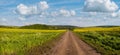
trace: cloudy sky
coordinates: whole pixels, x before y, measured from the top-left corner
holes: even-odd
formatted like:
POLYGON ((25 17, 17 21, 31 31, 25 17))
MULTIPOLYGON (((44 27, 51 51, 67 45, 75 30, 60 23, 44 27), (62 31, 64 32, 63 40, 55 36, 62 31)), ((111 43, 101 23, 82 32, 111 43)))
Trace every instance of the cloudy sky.
POLYGON ((120 25, 120 0, 68 0, 70 1, 66 0, 0 0, 0 25, 10 25, 17 26, 33 24, 41 24, 58 25, 68 25, 83 26, 87 26, 110 25, 120 25))

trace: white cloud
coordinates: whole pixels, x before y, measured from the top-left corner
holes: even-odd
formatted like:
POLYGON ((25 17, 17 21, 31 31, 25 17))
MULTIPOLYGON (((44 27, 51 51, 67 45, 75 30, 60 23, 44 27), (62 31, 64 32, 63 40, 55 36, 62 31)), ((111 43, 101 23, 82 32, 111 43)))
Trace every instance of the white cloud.
POLYGON ((62 16, 66 16, 67 17, 76 15, 76 12, 73 10, 69 11, 69 10, 62 9, 61 8, 60 13, 62 16))
POLYGON ((58 16, 60 14, 56 11, 52 11, 54 12, 51 12, 51 16, 54 17, 58 16))
POLYGON ((23 4, 21 4, 17 6, 17 12, 18 12, 23 15, 26 15, 30 13, 30 9, 25 5, 23 4))
POLYGON ((39 14, 40 19, 41 18, 44 18, 50 15, 49 14, 49 13, 44 11, 45 12, 41 12, 41 14, 39 14))
POLYGON ((52 19, 48 22, 51 23, 52 23, 56 21, 56 19, 52 19))
POLYGON ((117 11, 119 7, 118 6, 114 1, 108 0, 86 0, 85 3, 84 7, 84 11, 93 12, 112 12, 117 11))
POLYGON ((72 16, 76 15, 76 12, 73 10, 70 11, 70 12, 72 16))
POLYGON ((19 17, 18 19, 22 21, 27 20, 23 17, 19 17))
POLYGON ((111 13, 111 17, 116 18, 120 18, 120 9, 119 11, 111 13))
POLYGON ((45 10, 49 8, 49 6, 47 2, 45 1, 41 1, 38 6, 40 6, 38 7, 42 10, 45 10))
POLYGON ((114 12, 115 13, 111 13, 112 18, 113 17, 117 17, 118 15, 118 14, 114 12))
POLYGON ((7 20, 6 18, 1 18, 0 20, 4 22, 8 21, 7 20))
POLYGON ((17 13, 21 15, 31 15, 38 14, 36 15, 41 14, 41 12, 45 12, 42 10, 45 10, 49 8, 49 6, 46 1, 42 1, 38 4, 40 5, 28 6, 23 4, 19 4, 17 7, 16 12, 17 13))
POLYGON ((67 10, 61 9, 60 12, 61 15, 66 16, 70 16, 70 12, 67 10))
POLYGON ((6 25, 8 21, 6 18, 0 18, 0 25, 6 25))
POLYGON ((30 6, 30 7, 23 4, 19 4, 17 7, 17 13, 19 13, 21 15, 26 15, 37 14, 37 7, 35 6, 30 6))
POLYGON ((75 10, 72 10, 60 9, 61 10, 53 11, 49 14, 53 17, 69 17, 77 15, 76 14, 75 10))
POLYGON ((97 15, 97 12, 89 12, 90 15, 97 15))
MULTIPOLYGON (((40 2, 36 5, 32 6, 33 5, 29 6, 23 4, 19 4, 17 7, 16 12, 13 12, 19 14, 20 16, 21 17, 21 16, 25 18, 30 17, 36 16, 40 18, 51 17, 69 17, 77 15, 76 14, 75 10, 70 10, 62 9, 58 10, 54 11, 56 10, 51 11, 47 11, 47 10, 49 7, 48 3, 46 1, 42 1, 40 2)), ((18 18, 21 20, 25 20, 22 18, 18 18)))

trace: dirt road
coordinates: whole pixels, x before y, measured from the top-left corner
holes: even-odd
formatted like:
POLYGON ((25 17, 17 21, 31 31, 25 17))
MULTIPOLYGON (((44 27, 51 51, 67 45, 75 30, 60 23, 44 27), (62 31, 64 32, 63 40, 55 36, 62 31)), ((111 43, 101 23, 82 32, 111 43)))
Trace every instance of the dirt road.
POLYGON ((62 38, 59 42, 58 44, 57 42, 57 44, 52 50, 50 53, 50 55, 101 55, 95 51, 97 50, 95 50, 88 45, 77 37, 76 38, 75 34, 70 31, 67 31, 62 37, 62 38))

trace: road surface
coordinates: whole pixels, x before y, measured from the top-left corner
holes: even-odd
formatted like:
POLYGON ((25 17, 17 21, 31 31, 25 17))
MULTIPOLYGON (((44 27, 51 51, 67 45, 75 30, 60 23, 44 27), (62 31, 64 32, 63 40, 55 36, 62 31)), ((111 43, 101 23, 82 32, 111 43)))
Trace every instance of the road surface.
POLYGON ((96 50, 95 50, 87 44, 81 40, 77 37, 76 38, 75 34, 70 31, 67 31, 62 37, 62 39, 57 43, 55 47, 51 48, 53 49, 51 50, 49 55, 101 55, 101 54, 96 52, 96 50))

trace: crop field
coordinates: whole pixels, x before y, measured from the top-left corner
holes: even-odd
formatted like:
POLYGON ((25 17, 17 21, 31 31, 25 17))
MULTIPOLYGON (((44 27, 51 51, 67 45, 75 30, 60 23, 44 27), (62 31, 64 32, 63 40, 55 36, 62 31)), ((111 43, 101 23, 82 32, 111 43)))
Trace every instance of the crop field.
MULTIPOLYGON (((58 52, 59 54, 59 51, 65 50, 64 46, 68 46, 69 47, 66 48, 71 48, 71 45, 75 45, 74 44, 75 41, 78 44, 79 44, 79 40, 82 40, 96 50, 98 50, 96 51, 102 55, 120 55, 120 27, 103 28, 94 27, 92 28, 86 28, 74 29, 74 33, 75 31, 76 35, 78 35, 80 39, 77 39, 75 35, 70 31, 62 30, 44 30, 28 29, 14 29, 4 28, 0 28, 0 55, 45 55, 49 54, 51 48, 52 49, 57 50, 53 46, 60 46, 62 47, 57 49, 58 52), (58 43, 60 39, 64 40, 58 45, 55 44, 55 42, 58 43), (64 37, 60 36, 65 32, 64 37), (70 40, 71 42, 70 46, 67 45, 69 45, 69 42, 70 40), (65 42, 63 41, 68 40, 67 42, 65 42), (61 44, 64 44, 64 45, 63 47, 61 44), (73 41, 74 39, 74 41, 73 43, 72 40, 73 41), (73 39, 69 39, 72 38, 73 38, 73 39), (67 43, 65 44, 63 43, 67 43)), ((76 46, 78 47, 84 47, 81 45, 76 46)), ((72 49, 70 50, 74 50, 76 49, 72 49)), ((82 48, 81 50, 84 51, 82 48)), ((63 54, 66 53, 65 51, 63 54)), ((83 44, 82 41, 81 43, 83 44)), ((86 46, 85 44, 84 46, 86 46)), ((78 51, 80 52, 82 51, 78 51)))
POLYGON ((73 31, 77 33, 77 34, 80 38, 81 39, 90 45, 103 55, 120 55, 120 27, 115 27, 117 28, 114 27, 112 28, 88 28, 80 29, 76 29, 73 31))
MULTIPOLYGON (((26 52, 30 50, 28 49, 30 49, 36 46, 41 46, 41 47, 46 45, 44 44, 47 44, 52 41, 60 37, 58 36, 62 34, 61 33, 65 32, 65 30, 39 30, 25 29, 10 29, 0 28, 0 55, 27 55, 26 52)), ((45 48, 44 46, 43 48, 45 48)), ((44 52, 44 49, 43 50, 44 52)))

